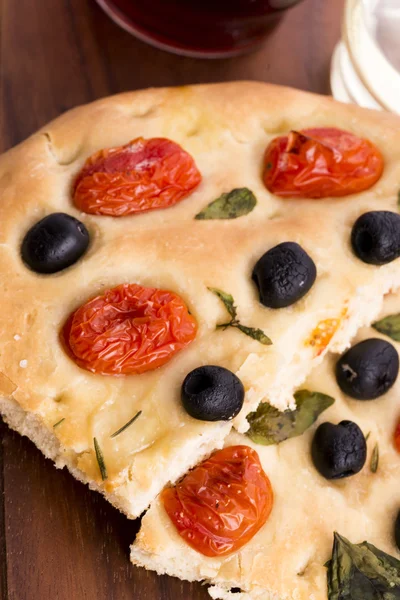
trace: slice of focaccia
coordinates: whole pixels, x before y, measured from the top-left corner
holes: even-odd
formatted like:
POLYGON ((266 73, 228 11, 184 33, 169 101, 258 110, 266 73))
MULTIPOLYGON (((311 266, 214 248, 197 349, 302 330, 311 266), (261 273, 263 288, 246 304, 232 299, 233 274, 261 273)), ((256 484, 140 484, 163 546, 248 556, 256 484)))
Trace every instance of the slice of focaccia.
MULTIPOLYGON (((256 450, 274 491, 274 505, 270 516, 260 531, 238 551, 219 557, 207 557, 189 546, 179 534, 164 508, 162 499, 157 499, 142 520, 142 527, 131 549, 131 558, 134 564, 192 581, 204 581, 212 585, 209 591, 212 598, 227 600, 321 600, 343 598, 353 599, 398 598, 400 593, 400 548, 395 545, 395 522, 398 514, 397 536, 400 542, 400 426, 398 430, 398 451, 394 444, 396 426, 400 421, 400 379, 380 398, 369 401, 355 400, 344 394, 338 386, 335 375, 337 357, 329 356, 309 377, 304 387, 330 395, 335 401, 319 418, 318 422, 298 437, 267 446, 253 443, 246 434, 231 433, 226 442, 227 446, 241 444, 247 445, 256 450), (367 438, 367 455, 362 471, 341 479, 327 479, 320 474, 313 463, 312 450, 317 428, 326 421, 335 425, 345 420, 356 423, 367 438), (348 563, 339 572, 337 594, 327 595, 327 561, 331 560, 334 531, 342 536, 336 540, 348 563), (366 541, 393 557, 393 570, 383 558, 381 565, 389 578, 384 584, 379 577, 379 561, 361 563, 357 563, 357 545, 366 541), (355 556, 345 555, 345 539, 350 540, 355 556)), ((392 296, 385 301, 382 316, 397 314, 397 325, 392 319, 382 330, 388 331, 395 326, 398 341, 400 337, 399 317, 400 297, 392 296)), ((400 344, 370 328, 362 328, 357 337, 357 342, 371 338, 380 338, 388 341, 400 352, 400 344)), ((335 566, 340 559, 335 555, 335 566)))
POLYGON ((65 466, 132 518, 140 514, 165 485, 176 480, 215 448, 221 448, 233 421, 239 431, 248 429, 247 417, 264 397, 281 410, 294 405, 292 393, 328 350, 343 351, 360 326, 370 323, 380 310, 383 295, 400 284, 397 196, 400 178, 400 133, 399 119, 342 105, 325 98, 257 83, 234 83, 128 93, 105 99, 65 114, 0 159, 0 260, 1 296, 0 411, 9 425, 32 440, 59 467, 65 466), (184 376, 201 365, 222 366, 238 376, 245 389, 243 410, 190 416, 180 402, 184 376), (390 211, 389 223, 356 226, 361 238, 350 244, 356 221, 369 211, 390 211))

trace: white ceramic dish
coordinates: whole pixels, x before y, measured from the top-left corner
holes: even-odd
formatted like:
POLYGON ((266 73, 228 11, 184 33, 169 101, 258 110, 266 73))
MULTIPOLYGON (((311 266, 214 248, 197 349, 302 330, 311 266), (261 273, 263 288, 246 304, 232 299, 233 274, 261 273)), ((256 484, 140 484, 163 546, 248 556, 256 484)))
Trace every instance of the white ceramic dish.
POLYGON ((346 102, 353 102, 365 107, 379 109, 384 109, 400 114, 400 72, 395 65, 400 66, 400 0, 347 0, 345 7, 343 26, 343 40, 338 44, 332 60, 331 79, 332 94, 339 100, 346 102))

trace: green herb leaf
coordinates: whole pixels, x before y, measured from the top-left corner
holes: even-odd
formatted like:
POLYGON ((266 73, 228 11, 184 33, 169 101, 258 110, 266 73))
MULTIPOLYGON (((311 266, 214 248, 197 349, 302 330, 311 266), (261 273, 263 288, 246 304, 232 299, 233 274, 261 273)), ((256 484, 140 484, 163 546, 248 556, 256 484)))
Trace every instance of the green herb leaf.
POLYGON ((375 547, 367 542, 355 545, 351 544, 348 540, 334 532, 334 539, 332 559, 327 563, 328 573, 328 600, 400 600, 400 561, 375 547))
POLYGON ((61 419, 53 425, 53 429, 57 427, 64 421, 65 421, 65 418, 63 418, 61 419))
POLYGON ((379 448, 378 443, 376 443, 373 450, 371 457, 370 470, 371 468, 372 473, 376 473, 378 469, 379 463, 379 448))
POLYGON ((371 434, 371 431, 369 431, 365 437, 365 441, 367 442, 371 434))
POLYGON ((257 203, 255 195, 247 188, 237 188, 228 193, 224 193, 218 198, 209 204, 209 205, 194 217, 198 220, 221 219, 234 219, 247 214, 253 210, 257 203))
POLYGON ((93 442, 94 440, 94 445, 96 456, 100 471, 101 475, 103 481, 107 479, 108 478, 106 466, 104 461, 104 457, 100 447, 96 438, 94 437, 93 442))
MULTIPOLYGON (((237 312, 232 295, 226 293, 219 289, 208 287, 209 291, 210 291, 216 295, 221 299, 225 306, 232 319, 236 319, 237 312)), ((228 327, 231 324, 227 324, 228 327)))
POLYGON ((225 323, 217 324, 216 329, 224 329, 231 327, 239 329, 240 331, 264 345, 271 345, 272 341, 261 329, 243 326, 237 318, 237 310, 234 304, 233 296, 219 289, 208 287, 209 290, 220 298, 231 317, 231 321, 225 323))
POLYGON ((394 315, 390 315, 371 325, 379 332, 388 336, 392 339, 396 341, 400 342, 400 314, 396 314, 394 315))
POLYGON ((320 414, 328 408, 335 402, 334 398, 322 393, 305 390, 301 390, 295 393, 296 406, 296 410, 289 410, 282 412, 267 403, 260 404, 256 412, 251 413, 248 417, 250 428, 247 432, 247 434, 253 442, 264 445, 278 444, 290 438, 296 437, 302 434, 316 421, 320 414))
POLYGON ((114 438, 121 434, 124 431, 133 423, 137 420, 137 419, 142 413, 142 411, 139 411, 137 414, 124 425, 110 436, 112 438, 114 438))
POLYGON ((253 328, 244 326, 239 323, 235 325, 240 331, 264 345, 272 345, 272 341, 261 329, 257 328, 253 328))

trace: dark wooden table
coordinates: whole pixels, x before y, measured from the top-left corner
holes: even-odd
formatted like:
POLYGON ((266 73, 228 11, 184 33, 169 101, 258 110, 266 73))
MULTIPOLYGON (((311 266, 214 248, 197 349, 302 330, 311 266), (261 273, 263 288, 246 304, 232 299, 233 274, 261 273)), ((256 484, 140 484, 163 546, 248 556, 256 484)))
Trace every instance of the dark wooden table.
MULTIPOLYGON (((340 21, 344 0, 307 0, 289 13, 258 52, 240 58, 210 61, 177 57, 154 49, 134 39, 111 22, 92 0, 0 0, 1 60, 0 150, 6 150, 67 109, 112 93, 144 87, 239 79, 255 79, 278 83, 323 93, 329 93, 329 62, 334 45, 340 34, 340 21)), ((128 561, 128 550, 139 524, 127 520, 100 497, 75 480, 64 471, 56 471, 29 441, 8 430, 0 420, 0 600, 204 600, 209 597, 204 587, 188 584, 133 568, 128 561)))

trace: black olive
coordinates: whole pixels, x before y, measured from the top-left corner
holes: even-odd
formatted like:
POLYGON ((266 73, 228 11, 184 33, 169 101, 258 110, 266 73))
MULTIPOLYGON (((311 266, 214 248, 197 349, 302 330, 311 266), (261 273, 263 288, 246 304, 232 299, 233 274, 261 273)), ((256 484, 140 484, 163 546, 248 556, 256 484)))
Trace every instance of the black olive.
POLYGON ((26 234, 22 243, 21 254, 24 261, 32 270, 39 273, 50 274, 60 271, 74 264, 84 253, 87 249, 89 244, 89 234, 84 224, 70 215, 63 213, 53 213, 36 223, 26 234))
POLYGON ((397 546, 400 552, 400 510, 395 521, 395 541, 397 546))
POLYGON ((312 444, 312 458, 315 466, 319 473, 327 479, 337 479, 351 476, 359 472, 363 467, 365 463, 367 454, 367 448, 365 438, 361 430, 357 424, 351 421, 342 421, 337 425, 327 422, 320 425, 315 433, 312 444))
POLYGON ((397 351, 391 343, 381 339, 372 338, 363 341, 350 348, 338 361, 336 365, 336 377, 338 385, 344 393, 353 398, 360 400, 371 400, 379 397, 386 393, 395 383, 399 370, 399 357, 397 351))
POLYGON ((360 216, 354 224, 351 235, 351 242, 355 255, 367 264, 380 265, 386 264, 394 260, 400 256, 400 215, 396 213, 387 211, 371 211, 360 216))
POLYGON ((195 369, 188 374, 182 383, 181 397, 183 405, 188 414, 197 420, 210 421, 229 420, 235 417, 240 411, 243 405, 244 399, 244 388, 242 383, 238 377, 230 371, 220 366, 203 366, 195 369))
POLYGON ((296 242, 284 242, 267 251, 258 261, 253 269, 252 278, 258 288, 261 302, 264 306, 275 309, 290 306, 305 296, 315 282, 316 276, 316 267, 312 259, 296 242))

